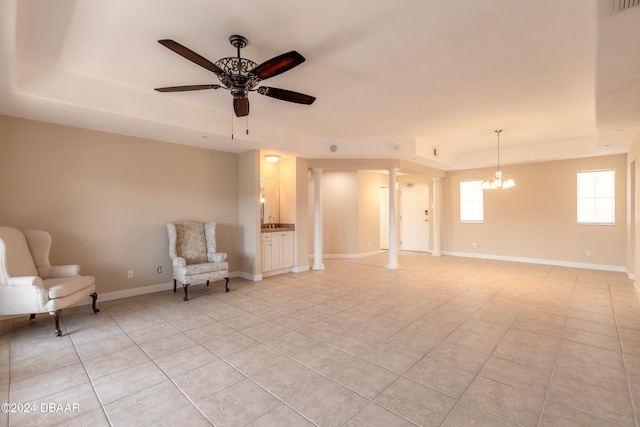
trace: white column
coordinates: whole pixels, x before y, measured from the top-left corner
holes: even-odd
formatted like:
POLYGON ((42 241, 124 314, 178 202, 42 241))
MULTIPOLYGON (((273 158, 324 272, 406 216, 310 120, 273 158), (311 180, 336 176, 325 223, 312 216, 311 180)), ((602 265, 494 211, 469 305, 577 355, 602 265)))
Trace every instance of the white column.
POLYGON ((440 220, 441 208, 440 194, 441 190, 441 177, 436 177, 432 178, 433 182, 433 195, 432 216, 433 238, 433 248, 431 252, 431 256, 442 256, 441 247, 441 218, 440 220))
POLYGON ((391 269, 396 269, 400 267, 398 263, 398 248, 397 223, 397 192, 396 188, 397 180, 397 168, 390 168, 389 171, 389 262, 386 268, 391 269))
POLYGON ((312 269, 315 270, 324 270, 325 268, 323 262, 323 241, 322 218, 322 169, 318 168, 313 168, 314 182, 314 263, 312 269))

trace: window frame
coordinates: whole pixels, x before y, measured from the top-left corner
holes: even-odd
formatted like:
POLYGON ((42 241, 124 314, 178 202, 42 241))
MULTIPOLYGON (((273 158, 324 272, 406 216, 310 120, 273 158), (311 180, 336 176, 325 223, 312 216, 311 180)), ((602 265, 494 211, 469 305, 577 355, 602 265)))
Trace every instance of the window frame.
POLYGON ((480 224, 484 223, 484 191, 482 187, 483 181, 482 179, 469 179, 460 181, 459 188, 459 197, 460 209, 459 213, 460 217, 460 222, 467 224, 480 224), (479 204, 481 217, 480 219, 475 218, 473 219, 463 219, 463 206, 468 203, 472 203, 479 204), (463 200, 463 185, 467 183, 477 183, 477 195, 479 195, 479 200, 463 200))
MULTIPOLYGON (((576 171, 576 221, 577 225, 611 226, 616 224, 616 183, 615 168, 605 168, 607 169, 583 170, 576 171), (596 174, 609 171, 612 175, 612 182, 611 195, 603 196, 598 196, 597 193, 596 184, 590 189, 593 194, 587 197, 581 195, 580 180, 581 174, 596 174), (611 218, 604 221, 597 221, 595 217, 590 218, 588 221, 580 219, 580 200, 592 200, 595 207, 598 199, 610 199, 611 203, 611 218)), ((594 175, 596 180, 598 175, 594 175)))

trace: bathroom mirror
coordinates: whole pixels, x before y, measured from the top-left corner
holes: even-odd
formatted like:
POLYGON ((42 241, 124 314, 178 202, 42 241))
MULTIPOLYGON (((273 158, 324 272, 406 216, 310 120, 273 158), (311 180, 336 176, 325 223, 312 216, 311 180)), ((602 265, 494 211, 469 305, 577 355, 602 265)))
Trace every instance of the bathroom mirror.
POLYGON ((261 224, 272 223, 280 223, 280 185, 279 180, 261 178, 260 181, 261 219, 261 224))

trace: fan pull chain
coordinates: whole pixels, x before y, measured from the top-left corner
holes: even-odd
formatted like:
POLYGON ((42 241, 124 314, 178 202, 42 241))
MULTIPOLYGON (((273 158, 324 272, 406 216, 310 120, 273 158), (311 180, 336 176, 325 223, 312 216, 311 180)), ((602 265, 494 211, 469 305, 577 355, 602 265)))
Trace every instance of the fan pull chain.
POLYGON ((233 111, 231 114, 231 138, 234 139, 234 124, 233 111))
POLYGON ((249 118, 250 117, 246 116, 246 135, 249 135, 249 118))

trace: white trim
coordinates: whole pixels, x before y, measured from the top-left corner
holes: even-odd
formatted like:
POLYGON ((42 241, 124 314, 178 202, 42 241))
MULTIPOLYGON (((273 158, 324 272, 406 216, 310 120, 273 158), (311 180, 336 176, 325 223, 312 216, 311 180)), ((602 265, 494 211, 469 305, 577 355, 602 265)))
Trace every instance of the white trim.
POLYGON ((518 262, 538 264, 560 266, 578 268, 611 271, 622 272, 626 272, 625 267, 621 266, 572 262, 568 261, 530 258, 503 256, 486 254, 468 253, 459 252, 443 251, 444 255, 474 258, 487 259, 518 262))
POLYGON ((635 280, 633 286, 633 288, 636 296, 640 301, 640 289, 637 282, 635 280))
POLYGON ((310 270, 309 264, 305 266, 297 266, 292 268, 291 271, 291 272, 296 273, 305 272, 310 270))

